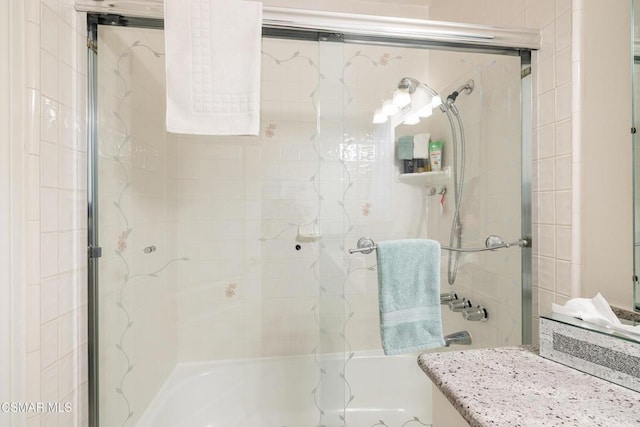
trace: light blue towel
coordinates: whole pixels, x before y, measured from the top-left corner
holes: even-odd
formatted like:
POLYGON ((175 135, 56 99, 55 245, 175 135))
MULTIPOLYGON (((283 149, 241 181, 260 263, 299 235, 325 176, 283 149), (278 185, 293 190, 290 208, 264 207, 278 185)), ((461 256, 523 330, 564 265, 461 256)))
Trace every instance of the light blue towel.
POLYGON ((414 140, 413 136, 403 136, 399 138, 397 146, 397 156, 398 160, 412 160, 414 151, 414 140))
POLYGON ((384 353, 390 355, 416 351, 445 346, 442 328, 440 300, 440 257, 441 251, 439 242, 426 239, 407 239, 392 241, 385 241, 377 243, 377 255, 380 319, 381 336, 384 353))

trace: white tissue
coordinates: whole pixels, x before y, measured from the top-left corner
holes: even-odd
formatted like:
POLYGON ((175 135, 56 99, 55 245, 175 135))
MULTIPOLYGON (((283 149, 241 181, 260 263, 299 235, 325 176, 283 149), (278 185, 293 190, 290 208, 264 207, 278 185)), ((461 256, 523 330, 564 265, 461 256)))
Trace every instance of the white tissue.
POLYGON ((429 157, 429 148, 430 134, 426 133, 421 133, 423 134, 418 134, 414 135, 414 146, 413 159, 425 159, 429 157))
POLYGON ((552 312, 563 315, 578 318, 586 322, 607 328, 624 334, 626 333, 636 335, 640 335, 640 326, 623 325, 611 309, 610 306, 602 295, 599 292, 593 299, 583 298, 575 298, 570 300, 563 306, 556 304, 552 304, 552 312))

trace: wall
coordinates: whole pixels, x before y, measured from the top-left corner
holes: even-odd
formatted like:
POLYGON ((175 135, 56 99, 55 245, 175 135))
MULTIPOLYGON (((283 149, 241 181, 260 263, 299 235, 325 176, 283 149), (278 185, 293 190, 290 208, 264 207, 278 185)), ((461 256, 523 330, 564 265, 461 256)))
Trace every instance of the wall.
MULTIPOLYGON (((20 10, 11 7, 7 1, 0 6, 0 26, 2 34, 0 38, 0 101, 0 130, 0 198, 3 202, 0 208, 0 246, 0 283, 4 284, 0 290, 0 340, 3 344, 0 356, 0 401, 6 402, 24 397, 24 359, 16 356, 24 353, 24 335, 22 290, 20 286, 10 286, 14 283, 21 283, 22 277, 21 259, 18 255, 22 251, 20 242, 23 226, 21 193, 15 184, 20 182, 22 177, 22 148, 21 143, 22 125, 22 116, 11 106, 15 95, 22 95, 16 89, 22 90, 23 81, 22 72, 24 64, 19 59, 21 36, 20 32, 16 31, 24 20, 20 10)), ((5 414, 3 422, 10 422, 10 416, 5 414)))
POLYGON ((537 257, 534 257, 534 286, 538 285, 538 313, 549 313, 552 302, 563 304, 569 297, 580 296, 572 287, 573 280, 578 280, 571 271, 576 259, 572 255, 574 244, 579 245, 579 228, 572 213, 577 207, 575 200, 581 196, 572 177, 572 171, 579 166, 577 154, 572 145, 572 128, 571 101, 572 88, 571 59, 571 5, 566 1, 561 9, 556 8, 555 14, 551 14, 542 20, 543 46, 537 56, 537 79, 534 84, 534 93, 538 93, 537 104, 537 113, 534 119, 534 145, 537 141, 537 149, 534 148, 534 160, 533 205, 538 207, 534 212, 534 226, 537 257))
MULTIPOLYGON (((27 278, 27 302, 40 301, 40 328, 39 341, 32 348, 27 334, 27 373, 37 373, 35 355, 39 350, 40 382, 40 401, 70 402, 73 409, 70 413, 50 413, 42 416, 41 425, 55 424, 74 425, 82 423, 87 416, 84 404, 86 389, 86 259, 85 255, 86 239, 86 132, 85 117, 86 103, 85 20, 83 14, 76 14, 70 1, 50 2, 46 1, 38 4, 33 12, 27 9, 27 70, 36 71, 27 82, 33 136, 37 139, 39 126, 39 145, 33 140, 29 141, 27 167, 27 195, 29 202, 39 200, 27 206, 28 230, 40 228, 39 266, 27 264, 27 271, 36 273, 31 279, 27 278), (39 197, 32 195, 34 179, 39 169, 39 197)), ((28 262, 38 260, 38 255, 28 258, 28 262)), ((27 253, 31 254, 39 251, 27 249, 27 253)))
MULTIPOLYGON (((15 415, 11 425, 80 425, 86 418, 86 340, 85 285, 86 270, 85 251, 86 243, 85 206, 85 106, 84 17, 75 13, 71 1, 38 1, 12 2, 10 20, 15 53, 10 62, 13 66, 11 112, 13 122, 25 125, 12 135, 17 145, 12 146, 13 167, 12 198, 13 220, 22 246, 12 247, 12 264, 20 271, 15 274, 13 293, 17 307, 12 325, 19 336, 24 331, 24 346, 18 341, 13 353, 15 366, 25 365, 24 394, 13 396, 14 401, 69 403, 72 411, 59 413, 46 410, 15 415), (18 316, 23 303, 25 311, 24 318, 18 316)), ((6 425, 8 415, 0 414, 0 424, 6 425)), ((13 380, 21 381, 19 371, 13 380)))
MULTIPOLYGON (((543 40, 541 49, 534 57, 534 69, 537 73, 533 88, 538 95, 534 109, 534 178, 533 182, 534 232, 534 317, 539 313, 549 313, 553 302, 563 304, 569 297, 582 296, 572 289, 572 266, 576 263, 572 255, 573 243, 579 244, 579 230, 572 213, 576 207, 575 198, 579 198, 572 175, 572 170, 579 166, 572 144, 572 133, 571 96, 572 92, 571 55, 571 2, 557 3, 556 9, 549 9, 547 14, 539 17, 543 40), (535 300, 539 304, 536 311, 535 300)), ((534 321, 534 332, 538 323, 534 321)))
POLYGON ((365 269, 376 263, 370 256, 344 256, 345 247, 354 247, 360 235, 373 235, 378 239, 414 235, 420 227, 421 208, 406 209, 407 204, 419 193, 417 189, 395 184, 389 142, 372 139, 371 113, 405 73, 423 74, 426 51, 336 44, 269 39, 263 41, 262 104, 262 128, 258 138, 202 138, 171 135, 174 151, 179 160, 176 173, 179 214, 179 252, 192 260, 180 268, 180 320, 181 360, 201 360, 301 354, 342 351, 346 344, 353 350, 379 348, 376 276, 365 269), (313 230, 314 223, 323 240, 299 241, 298 226, 313 230), (348 117, 349 126, 343 127, 343 117, 348 117), (369 78, 378 82, 374 91, 369 78))
MULTIPOLYGON (((0 382, 2 386, 0 390, 0 400, 9 401, 11 397, 11 378, 9 374, 11 370, 12 341, 11 336, 11 313, 10 309, 11 293, 11 287, 4 286, 0 298, 3 302, 0 312, 4 314, 0 321, 3 326, 0 330, 0 340, 8 344, 0 356, 0 382)), ((2 63, 7 65, 2 68, 2 85, 0 89, 0 99, 4 100, 1 106, 0 115, 2 122, 0 126, 3 130, 2 140, 10 141, 9 114, 10 109, 9 94, 10 90, 9 81, 9 44, 10 36, 3 34, 3 43, 0 49, 2 63)), ((3 160, 0 168, 3 172, 1 177, 2 187, 0 197, 4 200, 10 200, 10 152, 8 144, 4 144, 0 156, 3 160)), ((11 283, 10 256, 10 239, 4 239, 0 248, 2 279, 3 283, 11 283)), ((8 205, 0 214, 0 224, 3 236, 9 236, 11 231, 10 209, 8 205)), ((9 30, 7 19, 3 19, 0 23, 6 34, 9 30)), ((2 11, 1 16, 9 18, 8 4, 2 11)))
POLYGON ((631 1, 616 2, 614 7, 607 2, 574 1, 574 18, 581 31, 579 44, 574 51, 574 75, 580 75, 582 82, 573 95, 581 100, 578 107, 574 106, 574 113, 580 116, 579 126, 582 170, 580 176, 580 185, 584 192, 581 199, 582 241, 581 248, 582 275, 580 280, 583 296, 591 296, 600 291, 611 304, 626 308, 632 308, 632 283, 630 279, 632 272, 633 225, 632 210, 632 149, 630 133, 632 116, 631 65, 631 1), (601 93, 607 99, 615 100, 608 108, 603 108, 601 93), (602 37, 603 30, 607 34, 607 38, 602 37), (621 64, 614 68, 610 64, 621 64), (607 20, 601 19, 606 14, 607 20))

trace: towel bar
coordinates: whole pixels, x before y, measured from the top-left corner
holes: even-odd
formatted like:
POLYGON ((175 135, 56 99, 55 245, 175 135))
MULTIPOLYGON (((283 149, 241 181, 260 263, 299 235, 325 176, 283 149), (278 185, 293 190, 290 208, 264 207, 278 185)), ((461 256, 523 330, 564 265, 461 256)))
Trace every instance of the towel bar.
MULTIPOLYGON (((505 248, 509 248, 513 246, 524 247, 530 247, 531 245, 530 238, 521 238, 516 242, 509 243, 505 242, 498 236, 494 235, 489 235, 485 242, 486 246, 483 248, 458 248, 446 246, 441 246, 441 249, 450 251, 461 252, 480 252, 505 248)), ((359 253, 368 254, 377 248, 374 241, 370 238, 366 237, 361 237, 357 243, 357 249, 349 249, 349 254, 359 253)))

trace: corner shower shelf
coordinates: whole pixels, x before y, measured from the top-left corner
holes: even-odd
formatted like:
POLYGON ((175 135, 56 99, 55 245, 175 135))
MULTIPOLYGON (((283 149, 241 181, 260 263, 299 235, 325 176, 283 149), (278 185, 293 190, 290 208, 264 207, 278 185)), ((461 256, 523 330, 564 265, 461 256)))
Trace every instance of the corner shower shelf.
POLYGON ((417 173, 402 173, 398 175, 397 180, 398 182, 415 185, 420 185, 431 184, 445 181, 446 179, 450 178, 451 174, 451 167, 446 167, 441 171, 436 171, 417 173))

